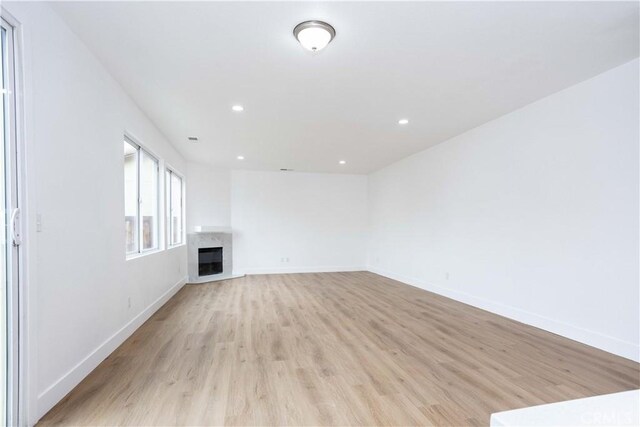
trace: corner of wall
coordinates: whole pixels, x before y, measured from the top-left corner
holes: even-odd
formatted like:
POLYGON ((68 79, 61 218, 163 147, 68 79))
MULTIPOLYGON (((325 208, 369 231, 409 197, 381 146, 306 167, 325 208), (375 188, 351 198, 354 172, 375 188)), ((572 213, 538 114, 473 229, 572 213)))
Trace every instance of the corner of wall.
POLYGON ((44 391, 37 396, 37 420, 41 418, 66 395, 75 387, 141 326, 160 308, 188 282, 186 276, 181 279, 162 295, 139 313, 119 330, 101 344, 69 371, 44 391))
POLYGON ((640 363, 640 346, 630 342, 625 341, 593 331, 581 328, 511 306, 503 304, 463 292, 457 291, 436 285, 416 278, 404 276, 369 265, 367 271, 449 298, 487 311, 573 340, 640 363))

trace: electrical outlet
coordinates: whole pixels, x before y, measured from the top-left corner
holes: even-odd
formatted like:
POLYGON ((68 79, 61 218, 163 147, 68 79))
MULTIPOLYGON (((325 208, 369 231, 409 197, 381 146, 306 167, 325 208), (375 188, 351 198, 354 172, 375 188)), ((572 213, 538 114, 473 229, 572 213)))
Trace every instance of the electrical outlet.
POLYGON ((36 232, 42 232, 42 215, 39 213, 37 213, 36 216, 36 232))
POLYGON ((446 272, 445 275, 445 280, 446 280, 448 281, 450 277, 450 276, 449 272, 446 272))

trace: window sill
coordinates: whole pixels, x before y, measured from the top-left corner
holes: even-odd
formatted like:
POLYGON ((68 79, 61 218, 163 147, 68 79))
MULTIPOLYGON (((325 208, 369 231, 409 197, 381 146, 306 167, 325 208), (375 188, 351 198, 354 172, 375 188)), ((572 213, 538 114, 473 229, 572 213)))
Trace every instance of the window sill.
POLYGON ((167 250, 169 250, 186 246, 186 243, 181 243, 179 244, 171 245, 167 247, 167 250))
POLYGON ((149 250, 139 253, 130 254, 126 255, 126 259, 127 261, 136 259, 162 252, 164 250, 160 249, 152 249, 154 250, 149 250))

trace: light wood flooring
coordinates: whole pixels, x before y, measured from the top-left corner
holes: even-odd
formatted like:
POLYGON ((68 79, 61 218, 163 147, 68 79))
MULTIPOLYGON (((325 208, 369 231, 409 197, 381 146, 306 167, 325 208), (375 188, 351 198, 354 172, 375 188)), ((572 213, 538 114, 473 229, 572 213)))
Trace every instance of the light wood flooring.
POLYGON ((639 364, 537 329, 368 272, 248 276, 230 281, 186 286, 42 419, 40 425, 338 425, 488 425, 491 412, 640 388, 639 364))

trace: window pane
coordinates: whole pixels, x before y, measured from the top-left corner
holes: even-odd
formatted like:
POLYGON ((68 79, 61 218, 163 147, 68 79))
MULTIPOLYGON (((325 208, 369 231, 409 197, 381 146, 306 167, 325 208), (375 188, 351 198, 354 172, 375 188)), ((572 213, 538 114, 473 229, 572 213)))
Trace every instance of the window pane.
POLYGON ((171 244, 178 244, 182 243, 182 236, 183 232, 182 227, 182 179, 176 175, 172 173, 171 178, 171 244))
POLYGON ((158 213, 158 161, 143 150, 140 150, 141 159, 140 172, 140 187, 141 205, 140 205, 142 221, 142 250, 158 248, 158 222, 159 218, 158 213))
POLYGON ((165 213, 165 237, 167 245, 171 245, 171 237, 172 235, 171 226, 171 173, 167 168, 165 171, 165 200, 165 213))
POLYGON ((125 222, 126 244, 126 253, 133 253, 138 251, 138 223, 137 218, 138 214, 137 165, 137 159, 138 153, 137 148, 124 140, 124 183, 125 205, 125 222))

